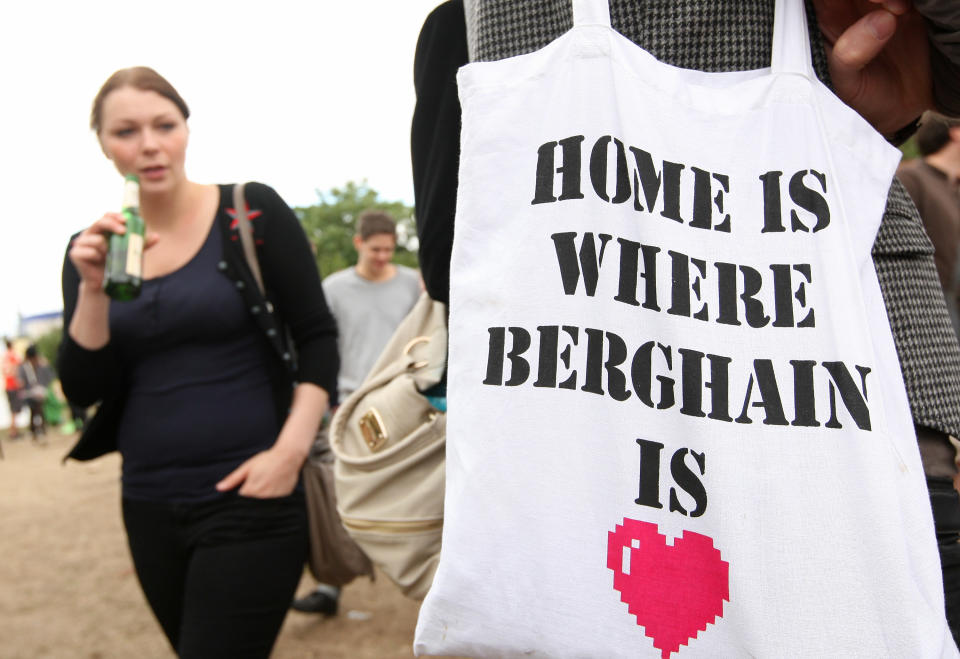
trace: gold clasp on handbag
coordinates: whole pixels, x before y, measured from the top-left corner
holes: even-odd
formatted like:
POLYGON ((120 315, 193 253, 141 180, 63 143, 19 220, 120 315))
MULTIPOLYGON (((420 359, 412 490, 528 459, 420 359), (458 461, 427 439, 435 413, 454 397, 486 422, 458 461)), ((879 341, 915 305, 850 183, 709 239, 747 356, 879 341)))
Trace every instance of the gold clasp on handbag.
POLYGON ((358 424, 365 441, 371 451, 376 452, 382 448, 386 443, 388 439, 388 433, 382 418, 378 411, 373 407, 359 419, 358 424))
MULTIPOLYGON (((403 355, 409 355, 412 349, 417 345, 421 343, 427 343, 430 341, 430 337, 426 336, 418 336, 411 340, 405 347, 403 351, 403 355)), ((411 366, 412 369, 417 370, 428 365, 430 361, 424 360, 422 361, 414 362, 411 366)))

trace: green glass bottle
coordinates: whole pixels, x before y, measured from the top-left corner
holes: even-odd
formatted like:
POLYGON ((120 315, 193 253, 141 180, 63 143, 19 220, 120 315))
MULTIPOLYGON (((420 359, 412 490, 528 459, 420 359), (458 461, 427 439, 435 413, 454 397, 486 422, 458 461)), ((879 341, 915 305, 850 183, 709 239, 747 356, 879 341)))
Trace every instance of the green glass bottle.
POLYGON ((126 234, 110 234, 104 276, 103 288, 109 297, 118 301, 129 301, 139 296, 142 282, 142 271, 145 225, 139 210, 139 178, 135 175, 130 174, 125 177, 122 208, 122 212, 126 220, 126 234))

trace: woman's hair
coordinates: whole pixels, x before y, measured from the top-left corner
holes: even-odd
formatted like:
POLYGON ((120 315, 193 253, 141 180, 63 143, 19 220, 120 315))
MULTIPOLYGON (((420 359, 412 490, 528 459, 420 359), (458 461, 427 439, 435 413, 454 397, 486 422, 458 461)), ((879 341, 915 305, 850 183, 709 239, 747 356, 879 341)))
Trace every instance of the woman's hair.
POLYGON ((172 85, 164 78, 151 68, 142 66, 119 69, 106 80, 98 92, 93 102, 90 119, 90 127, 94 132, 99 133, 102 126, 102 108, 104 100, 109 93, 120 88, 129 86, 142 91, 152 91, 166 98, 175 104, 185 119, 189 118, 189 110, 187 104, 172 85))

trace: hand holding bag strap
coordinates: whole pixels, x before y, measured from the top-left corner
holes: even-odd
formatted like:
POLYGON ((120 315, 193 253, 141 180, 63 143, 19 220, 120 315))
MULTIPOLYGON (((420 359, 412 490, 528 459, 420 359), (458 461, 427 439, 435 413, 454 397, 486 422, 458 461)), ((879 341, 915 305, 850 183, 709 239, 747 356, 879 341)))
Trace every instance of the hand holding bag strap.
POLYGON ((261 293, 265 296, 265 289, 256 253, 251 224, 248 217, 245 197, 244 193, 245 183, 234 184, 233 193, 233 200, 238 226, 238 230, 245 258, 252 274, 257 283, 261 293))

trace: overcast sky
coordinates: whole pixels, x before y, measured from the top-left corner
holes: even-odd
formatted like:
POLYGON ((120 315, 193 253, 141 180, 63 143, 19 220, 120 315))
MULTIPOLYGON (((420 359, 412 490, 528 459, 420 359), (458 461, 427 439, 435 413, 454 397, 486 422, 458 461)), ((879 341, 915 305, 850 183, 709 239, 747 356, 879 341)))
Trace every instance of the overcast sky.
POLYGON ((187 172, 191 179, 206 183, 257 180, 273 185, 291 206, 312 204, 317 198, 315 192, 364 178, 386 199, 413 202, 409 149, 410 121, 413 107, 412 64, 417 36, 427 14, 441 0, 272 0, 266 3, 243 0, 169 0, 159 3, 96 1, 90 2, 19 2, 6 4, 0 32, 0 169, 4 209, 0 223, 0 334, 14 334, 18 312, 27 315, 61 310, 60 276, 63 254, 70 235, 119 205, 122 180, 102 154, 88 126, 91 100, 102 83, 115 69, 136 65, 152 66, 173 83, 191 108, 187 172))

